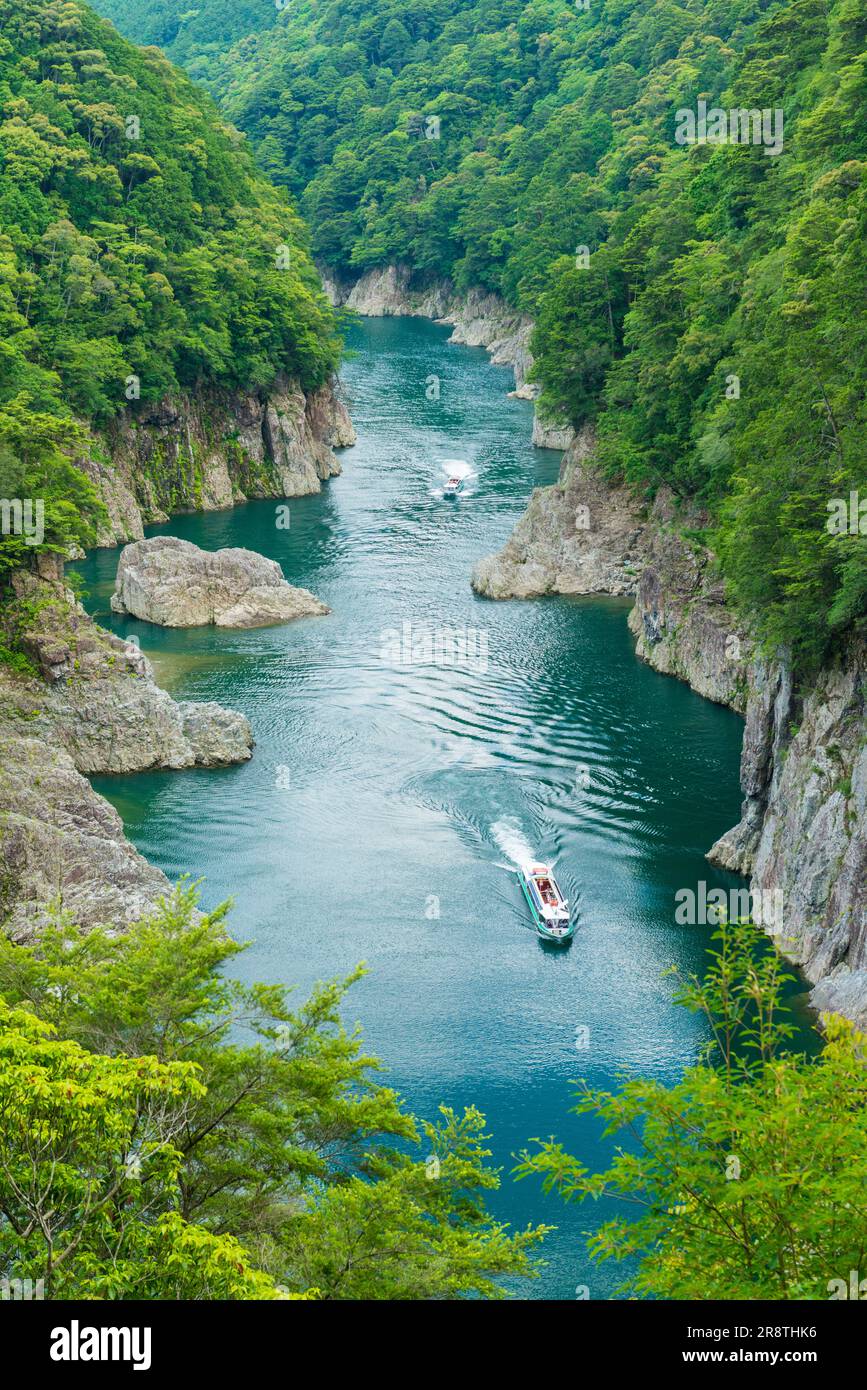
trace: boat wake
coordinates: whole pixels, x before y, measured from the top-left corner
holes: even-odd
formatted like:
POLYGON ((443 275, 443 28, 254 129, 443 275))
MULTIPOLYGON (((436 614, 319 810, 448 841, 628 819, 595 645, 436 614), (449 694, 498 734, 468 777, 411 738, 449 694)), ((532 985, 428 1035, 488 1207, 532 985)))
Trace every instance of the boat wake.
POLYGON ((442 470, 447 477, 455 476, 460 478, 467 479, 475 475, 473 467, 467 460, 447 458, 438 460, 442 470))
MULTIPOLYGON (((456 478, 460 479, 464 486, 462 490, 465 494, 472 490, 472 484, 477 480, 477 473, 470 463, 464 459, 445 458, 436 460, 446 480, 456 478)), ((444 484, 434 486, 431 490, 431 496, 442 497, 444 484)))
POLYGON ((513 817, 508 817, 495 822, 491 827, 491 834, 497 846, 510 862, 502 866, 514 870, 534 860, 534 853, 517 819, 513 817))

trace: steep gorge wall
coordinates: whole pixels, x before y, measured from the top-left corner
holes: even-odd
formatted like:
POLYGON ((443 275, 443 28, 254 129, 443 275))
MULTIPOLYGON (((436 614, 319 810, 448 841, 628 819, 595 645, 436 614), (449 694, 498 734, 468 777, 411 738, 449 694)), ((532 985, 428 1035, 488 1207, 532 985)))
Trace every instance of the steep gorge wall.
POLYGON ((180 769, 228 765, 249 760, 253 743, 251 727, 243 715, 212 702, 176 701, 155 683, 150 665, 138 647, 96 626, 64 582, 62 560, 42 554, 35 569, 13 575, 12 594, 0 613, 0 636, 29 659, 29 672, 0 664, 0 920, 15 939, 27 939, 46 918, 46 905, 56 899, 83 925, 130 922, 145 913, 170 887, 163 874, 144 860, 126 840, 120 816, 91 788, 86 776, 163 768, 180 769))
POLYGON ((176 512, 227 508, 253 497, 289 498, 319 492, 322 482, 342 471, 333 449, 353 444, 356 433, 332 383, 306 395, 296 383, 283 377, 266 393, 204 391, 193 396, 179 395, 122 415, 94 439, 94 448, 77 463, 98 486, 108 513, 108 523, 99 539, 104 546, 142 538, 144 525, 168 520, 176 512))
POLYGON ((867 1028, 867 652, 854 645, 841 662, 821 673, 806 690, 796 690, 786 664, 762 659, 727 602, 711 553, 688 538, 707 518, 679 515, 673 495, 662 489, 650 504, 604 479, 592 465, 593 434, 585 430, 565 455, 558 484, 537 490, 501 553, 480 560, 471 578, 477 593, 494 599, 548 594, 635 594, 629 624, 637 639, 637 654, 658 670, 684 680, 705 697, 730 706, 746 717, 740 781, 745 798, 741 821, 709 850, 711 861, 749 876, 752 890, 780 896, 782 930, 774 936, 784 955, 801 966, 813 986, 811 1001, 818 1009, 838 1011, 867 1028))
POLYGON ((783 911, 781 950, 801 966, 813 985, 812 1002, 817 1009, 837 1011, 867 1027, 867 652, 855 647, 845 662, 822 672, 809 689, 798 693, 785 666, 757 661, 751 666, 740 780, 745 797, 741 822, 711 849, 709 857, 718 864, 749 875, 754 889, 779 893, 783 911))

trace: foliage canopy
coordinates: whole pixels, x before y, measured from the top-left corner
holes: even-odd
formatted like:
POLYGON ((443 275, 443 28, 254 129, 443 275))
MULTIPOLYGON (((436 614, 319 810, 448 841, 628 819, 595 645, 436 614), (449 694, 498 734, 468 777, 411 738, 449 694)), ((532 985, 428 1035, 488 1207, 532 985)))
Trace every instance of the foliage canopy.
POLYGON ((568 0, 382 0, 296 0, 280 14, 241 13, 227 0, 204 0, 188 22, 177 0, 101 0, 104 10, 139 36, 159 40, 214 92, 228 116, 248 133, 262 167, 296 196, 312 228, 314 254, 340 274, 403 261, 419 274, 495 291, 536 319, 534 350, 543 411, 597 424, 601 464, 642 491, 668 484, 689 508, 709 508, 716 548, 734 597, 773 651, 781 645, 809 667, 867 624, 867 528, 830 532, 828 503, 856 491, 867 502, 867 128, 867 22, 860 0, 600 0, 585 8, 568 0), (711 107, 783 111, 783 152, 771 157, 761 145, 676 144, 677 112, 695 108, 700 97, 711 107), (222 54, 201 36, 205 20, 238 40, 222 54))
POLYGON ((195 890, 184 884, 149 917, 120 935, 99 929, 83 935, 63 913, 33 947, 0 939, 0 1275, 44 1282, 49 1298, 266 1298, 314 1294, 325 1299, 452 1299, 467 1296, 503 1297, 499 1275, 534 1277, 533 1252, 547 1228, 511 1232, 487 1213, 484 1196, 500 1184, 490 1164, 483 1117, 472 1107, 459 1116, 444 1106, 436 1120, 422 1123, 406 1112, 398 1095, 376 1080, 377 1063, 341 1024, 339 1010, 351 980, 320 985, 296 1008, 284 986, 242 984, 225 976, 221 968, 242 949, 225 931, 226 908, 198 917, 195 890))

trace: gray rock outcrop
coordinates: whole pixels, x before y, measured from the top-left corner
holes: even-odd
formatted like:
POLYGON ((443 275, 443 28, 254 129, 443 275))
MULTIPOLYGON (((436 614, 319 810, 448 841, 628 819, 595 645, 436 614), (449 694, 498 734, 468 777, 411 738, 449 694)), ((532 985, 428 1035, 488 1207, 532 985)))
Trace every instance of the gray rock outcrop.
MULTIPOLYGON (((244 715, 211 702, 176 701, 155 683, 151 667, 139 648, 96 626, 60 580, 21 572, 13 579, 17 598, 36 614, 18 640, 38 675, 18 675, 0 666, 0 710, 16 727, 67 753, 76 769, 83 774, 122 773, 150 769, 226 765, 249 760, 253 743, 252 730, 244 715)), ((14 602, 4 614, 8 622, 15 609, 14 602)))
POLYGON ((121 818, 111 805, 94 791, 65 751, 3 720, 0 727, 0 922, 14 941, 29 941, 49 918, 51 903, 71 912, 74 921, 85 928, 101 924, 123 925, 143 917, 171 888, 164 874, 140 855, 125 837, 121 818))
POLYGON ((679 513, 671 492, 661 488, 650 505, 602 477, 592 465, 592 437, 584 430, 564 457, 559 483, 536 491, 502 552, 477 563, 471 581, 476 592, 491 598, 530 597, 552 593, 636 594, 628 622, 637 640, 637 654, 659 671, 679 677, 709 699, 728 705, 746 717, 740 776, 744 799, 741 821, 712 847, 708 857, 720 866, 750 876, 752 890, 779 907, 780 929, 773 934, 784 955, 801 966, 813 987, 811 999, 815 1008, 840 1012, 867 1029, 867 653, 858 647, 798 692, 784 661, 768 662, 757 654, 748 632, 727 603, 713 555, 691 536, 705 528, 707 517, 679 513))
POLYGON ((243 393, 212 390, 171 397, 121 413, 99 436, 93 435, 91 448, 76 462, 97 486, 106 507, 107 519, 98 539, 103 546, 143 538, 145 524, 163 522, 178 512, 227 508, 251 498, 292 497, 320 492, 323 481, 340 473, 342 465, 333 450, 354 444, 356 437, 349 415, 336 393, 335 382, 305 395, 297 383, 282 377, 266 392, 243 393))
POLYGON ((188 627, 212 624, 220 627, 247 628, 288 622, 296 618, 326 614, 329 608, 307 590, 287 584, 277 563, 249 550, 231 547, 210 553, 180 538, 155 537, 126 546, 121 554, 111 606, 115 612, 131 614, 142 620, 170 627, 188 627))
POLYGON ((630 628, 636 637, 636 654, 657 670, 684 680, 705 697, 745 714, 753 665, 753 643, 725 599, 724 586, 711 553, 705 546, 685 540, 683 528, 701 529, 709 519, 703 514, 679 515, 670 489, 659 490, 650 509, 645 537, 647 544, 636 594, 636 603, 628 618, 630 628))
POLYGON ((155 684, 149 664, 139 649, 96 626, 64 585, 60 562, 48 555, 39 557, 37 570, 13 576, 13 598, 3 607, 0 631, 29 659, 32 674, 16 673, 7 665, 0 666, 0 924, 16 940, 29 940, 51 916, 50 904, 59 904, 80 926, 123 925, 146 915, 171 888, 164 874, 145 860, 126 839, 119 814, 88 784, 86 774, 119 773, 158 768, 193 768, 243 762, 251 757, 252 734, 245 716, 212 703, 177 702, 155 684))
POLYGON ((571 448, 575 441, 575 433, 570 425, 562 423, 546 423, 537 412, 534 416, 531 443, 536 447, 557 450, 565 450, 571 448))
POLYGON ((708 857, 718 864, 751 875, 753 889, 779 895, 782 924, 781 947, 789 958, 798 963, 814 986, 811 999, 816 1008, 841 1012, 867 1029, 867 652, 856 648, 845 662, 823 671, 808 690, 797 693, 785 665, 758 661, 751 668, 740 778, 745 797, 741 822, 714 845, 708 857))
POLYGON ((479 595, 495 599, 526 598, 555 594, 584 594, 601 593, 621 595, 634 594, 648 545, 645 511, 628 489, 612 487, 589 463, 593 446, 593 430, 585 429, 576 439, 561 466, 560 480, 552 487, 534 489, 528 507, 502 551, 479 561, 472 572, 472 586, 479 595))

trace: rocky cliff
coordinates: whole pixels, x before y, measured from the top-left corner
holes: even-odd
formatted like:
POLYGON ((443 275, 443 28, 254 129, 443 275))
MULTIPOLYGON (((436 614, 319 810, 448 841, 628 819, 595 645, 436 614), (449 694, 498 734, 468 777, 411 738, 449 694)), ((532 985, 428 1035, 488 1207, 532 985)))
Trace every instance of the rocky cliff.
MULTIPOLYGON (((178 702, 156 685, 150 664, 135 644, 124 642, 92 622, 65 583, 62 561, 42 554, 33 570, 17 572, 0 611, 0 640, 17 654, 17 663, 0 665, 0 922, 16 939, 25 940, 47 919, 49 902, 60 902, 82 926, 135 921, 170 889, 169 881, 127 842, 119 815, 88 785, 87 775, 228 765, 250 758, 253 735, 245 716, 212 703, 178 702)), ((332 383, 306 396, 294 382, 283 378, 267 393, 202 392, 127 411, 100 434, 91 434, 92 445, 77 464, 97 483, 109 516, 98 541, 104 545, 143 538, 143 527, 181 511, 229 507, 250 497, 292 497, 319 491, 323 481, 341 471, 334 449, 355 443, 355 431, 332 383)), ((311 595, 309 611, 326 611, 311 595)))
POLYGON ((25 939, 45 920, 47 903, 57 898, 84 925, 135 920, 169 889, 164 875, 148 863, 126 841, 119 815, 91 789, 85 775, 150 769, 224 765, 249 759, 253 740, 245 716, 213 703, 177 702, 155 684, 149 663, 135 644, 122 641, 93 623, 64 583, 61 562, 42 555, 37 572, 20 572, 13 578, 13 594, 2 610, 2 639, 19 652, 19 669, 0 664, 0 919, 16 939, 25 939))
MULTIPOLYGON (((402 316, 425 317, 453 328, 450 342, 486 349, 494 363, 513 367, 515 380, 515 396, 534 401, 539 390, 527 380, 533 365, 529 342, 533 327, 531 319, 513 309, 497 295, 476 289, 460 295, 447 279, 424 283, 406 265, 373 268, 351 284, 342 280, 326 269, 320 268, 324 289, 332 303, 366 316, 402 316)), ((573 440, 573 431, 565 424, 547 424, 535 415, 532 442, 539 447, 567 448, 573 440)))
POLYGON ((492 598, 529 598, 551 594, 634 593, 639 567, 647 551, 645 512, 627 488, 614 488, 586 465, 593 448, 592 430, 581 431, 562 461, 559 482, 551 487, 534 489, 528 507, 502 552, 479 561, 472 574, 472 586, 480 595, 492 598))
POLYGON ((753 645, 725 599, 724 587, 710 552, 701 542, 689 538, 704 529, 709 519, 702 513, 681 514, 669 489, 661 489, 648 509, 648 524, 644 534, 644 550, 636 591, 636 603, 629 617, 629 626, 637 638, 637 654, 659 671, 680 677, 708 699, 728 705, 744 715, 754 670, 753 645))
POLYGON ((120 925, 140 919, 171 887, 163 873, 147 862, 127 841, 120 816, 106 800, 97 794, 64 750, 28 733, 27 723, 3 715, 0 719, 0 922, 14 941, 28 941, 49 920, 54 902, 71 913, 74 921, 85 927, 106 924, 120 925))
POLYGON ((817 1009, 838 1011, 867 1027, 867 654, 858 647, 803 689, 797 691, 785 663, 763 660, 727 603, 712 554, 696 538, 708 519, 700 514, 683 515, 666 489, 645 500, 603 478, 592 465, 592 436, 585 430, 564 457, 558 484, 536 491, 503 551, 478 562, 471 581, 478 594, 497 599, 557 593, 634 593, 636 601, 629 617, 639 656, 660 671, 680 677, 705 697, 730 706, 746 717, 740 781, 745 798, 741 822, 708 851, 713 862, 751 877, 751 890, 779 903, 779 929, 773 933, 782 951, 802 968, 813 987, 811 999, 817 1009))
POLYGON ((356 433, 332 383, 306 396, 295 383, 283 378, 266 392, 241 393, 202 391, 193 396, 181 395, 125 412, 93 440, 93 447, 77 463, 96 482, 106 506, 109 520, 99 540, 104 546, 142 538, 144 525, 165 521, 176 512, 225 508, 253 497, 293 497, 318 492, 323 481, 342 470, 333 449, 354 444, 356 433))
POLYGON ((714 845, 709 856, 717 864, 750 875, 752 889, 778 895, 781 907, 780 949, 801 967, 813 985, 812 1002, 817 1009, 839 1012, 867 1027, 867 652, 855 647, 841 663, 823 672, 805 691, 796 691, 785 665, 755 661, 749 666, 741 781, 745 797, 741 822, 714 845))
POLYGON ((40 558, 40 573, 20 572, 13 577, 13 599, 5 604, 0 619, 6 643, 20 650, 29 665, 19 672, 0 664, 0 713, 25 725, 30 734, 66 751, 81 774, 123 773, 161 767, 172 768, 225 765, 249 759, 253 740, 245 717, 213 703, 177 702, 155 684, 150 664, 139 649, 94 624, 63 581, 62 564, 47 556, 40 558))

